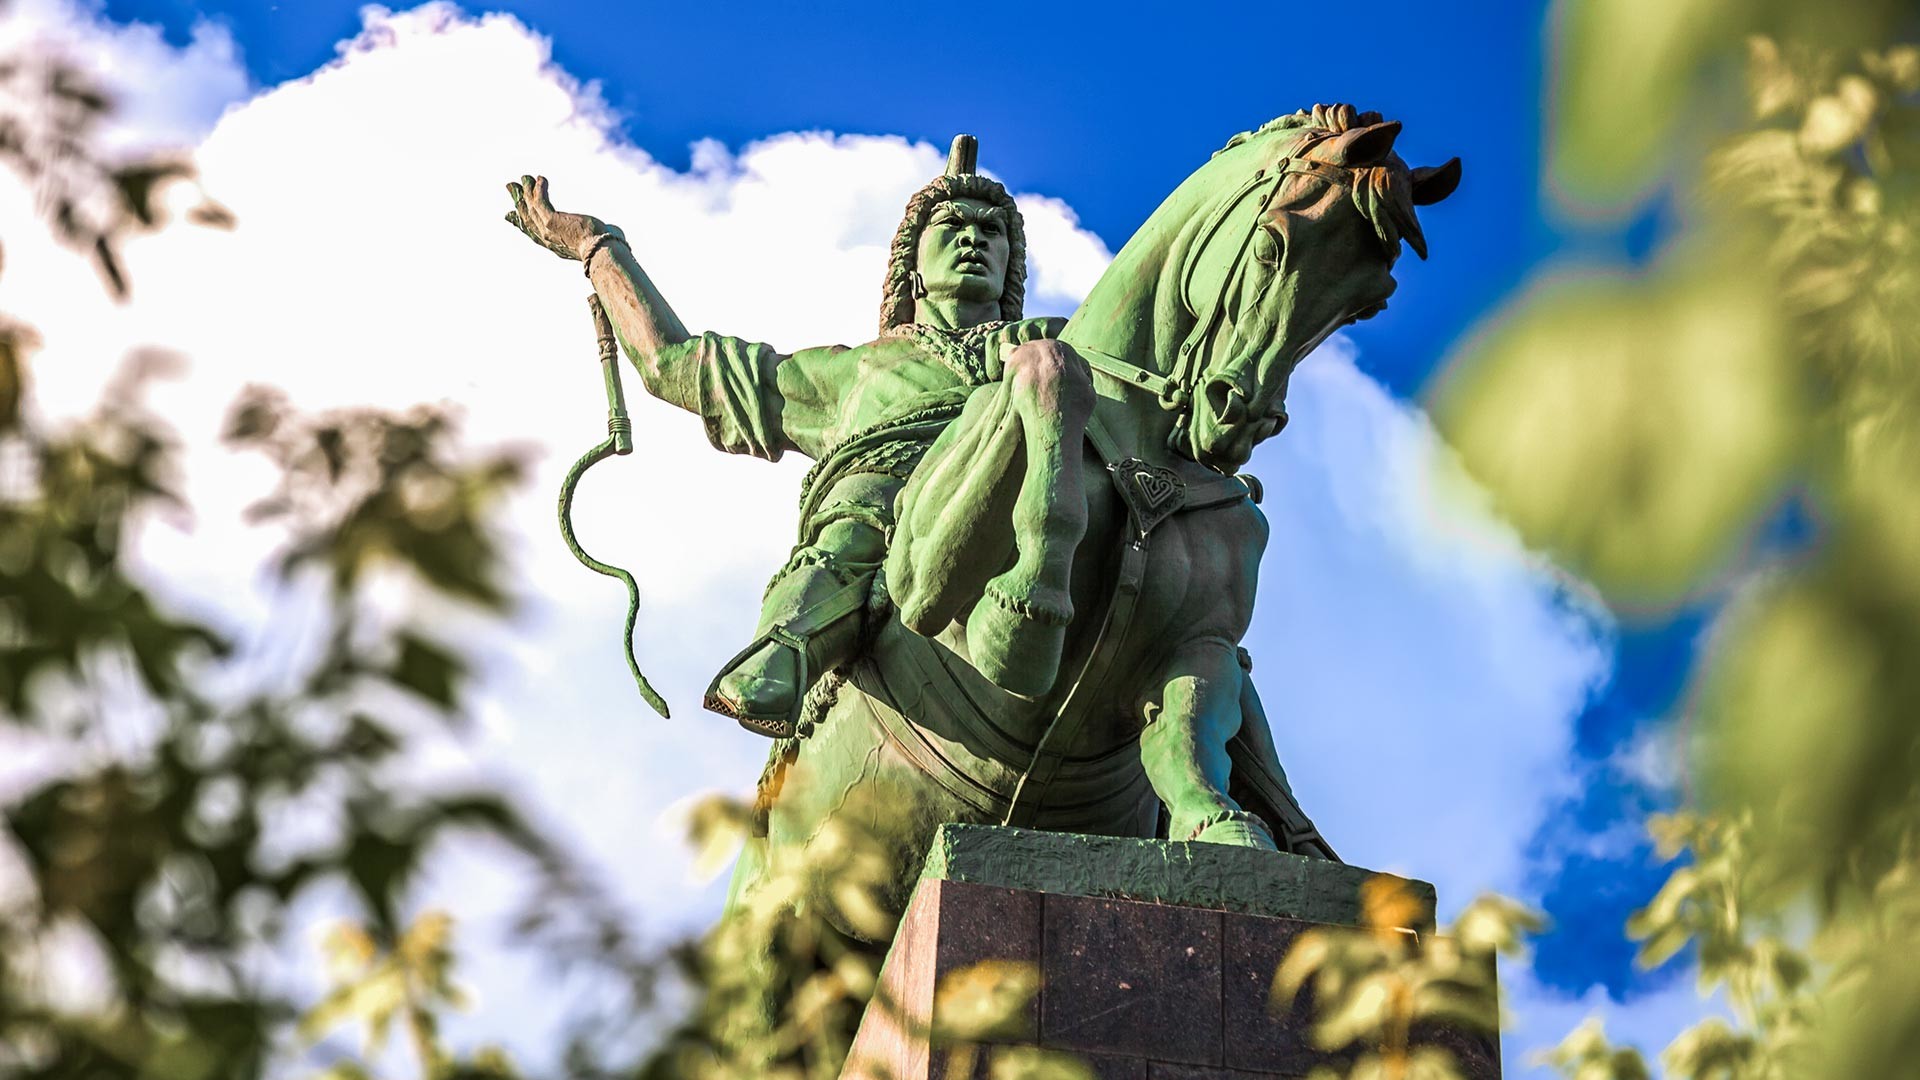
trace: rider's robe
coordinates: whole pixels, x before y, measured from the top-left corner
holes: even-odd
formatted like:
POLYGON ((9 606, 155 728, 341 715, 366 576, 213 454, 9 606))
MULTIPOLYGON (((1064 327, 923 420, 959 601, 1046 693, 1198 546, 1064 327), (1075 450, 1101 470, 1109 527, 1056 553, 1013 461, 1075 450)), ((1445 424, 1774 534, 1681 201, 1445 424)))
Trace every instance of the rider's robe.
POLYGON ((653 395, 700 415, 716 449, 776 460, 790 449, 818 461, 857 435, 1000 377, 1000 347, 1057 335, 1065 321, 1053 317, 994 324, 953 334, 918 326, 902 327, 860 347, 830 346, 782 354, 769 345, 707 332, 637 362, 644 382, 653 395))

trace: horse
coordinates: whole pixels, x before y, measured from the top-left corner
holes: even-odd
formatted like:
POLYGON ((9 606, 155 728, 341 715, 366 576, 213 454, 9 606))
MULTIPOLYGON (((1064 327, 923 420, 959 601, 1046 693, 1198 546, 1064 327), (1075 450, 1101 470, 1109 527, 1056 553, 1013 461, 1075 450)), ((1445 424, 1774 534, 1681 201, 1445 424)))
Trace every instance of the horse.
POLYGON ((735 909, 773 892, 824 915, 852 939, 887 944, 869 921, 839 913, 829 880, 794 887, 791 869, 851 827, 877 839, 888 863, 875 902, 892 917, 903 911, 939 823, 1008 824, 1075 832, 1241 844, 1335 857, 1287 789, 1241 642, 1253 611, 1259 562, 1268 533, 1257 481, 1239 474, 1257 444, 1284 428, 1286 384, 1294 367, 1337 328, 1384 309, 1403 244, 1427 256, 1415 208, 1445 198, 1459 181, 1459 162, 1412 170, 1392 151, 1400 124, 1347 106, 1317 106, 1237 135, 1171 193, 1120 252, 1054 341, 1029 342, 1003 356, 1004 378, 975 390, 902 490, 870 646, 811 693, 801 737, 776 743, 728 899, 735 909))

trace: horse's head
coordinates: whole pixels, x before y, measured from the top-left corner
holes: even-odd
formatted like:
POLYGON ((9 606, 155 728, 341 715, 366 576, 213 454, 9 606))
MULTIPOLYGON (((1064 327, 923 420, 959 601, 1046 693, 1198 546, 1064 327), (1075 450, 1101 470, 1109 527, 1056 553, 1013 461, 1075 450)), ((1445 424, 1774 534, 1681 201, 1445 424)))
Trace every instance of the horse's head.
POLYGON ((1459 181, 1458 158, 1436 168, 1410 169, 1392 150, 1401 125, 1341 105, 1295 114, 1233 139, 1195 179, 1211 172, 1211 194, 1182 230, 1178 299, 1192 322, 1170 376, 1184 399, 1184 420, 1173 436, 1173 449, 1211 467, 1230 472, 1245 464, 1255 445, 1285 425, 1285 391, 1293 367, 1336 329, 1380 311, 1395 288, 1392 271, 1404 241, 1424 259, 1426 246, 1413 208, 1444 199, 1459 181))

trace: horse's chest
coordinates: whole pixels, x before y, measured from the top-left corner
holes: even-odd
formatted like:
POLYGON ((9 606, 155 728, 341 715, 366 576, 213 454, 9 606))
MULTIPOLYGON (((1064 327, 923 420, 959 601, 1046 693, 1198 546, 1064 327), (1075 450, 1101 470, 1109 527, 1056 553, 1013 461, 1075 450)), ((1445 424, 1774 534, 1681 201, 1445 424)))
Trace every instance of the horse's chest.
POLYGON ((1178 644, 1199 637, 1224 637, 1238 641, 1250 616, 1257 557, 1248 561, 1244 534, 1233 508, 1217 508, 1176 515, 1161 524, 1150 533, 1134 622, 1139 629, 1128 636, 1138 643, 1145 639, 1178 644))
MULTIPOLYGON (((1102 620, 1122 589, 1132 588, 1137 594, 1119 607, 1126 625, 1108 625, 1098 648, 1115 651, 1113 688, 1148 678, 1182 644, 1200 638, 1224 638, 1237 643, 1250 620, 1263 521, 1247 501, 1174 514, 1157 523, 1147 536, 1144 551, 1128 556, 1126 548, 1138 534, 1105 469, 1088 473, 1090 495, 1088 528, 1076 566, 1075 599, 1077 616, 1102 620)), ((1128 685, 1123 693, 1130 695, 1138 689, 1128 685)))

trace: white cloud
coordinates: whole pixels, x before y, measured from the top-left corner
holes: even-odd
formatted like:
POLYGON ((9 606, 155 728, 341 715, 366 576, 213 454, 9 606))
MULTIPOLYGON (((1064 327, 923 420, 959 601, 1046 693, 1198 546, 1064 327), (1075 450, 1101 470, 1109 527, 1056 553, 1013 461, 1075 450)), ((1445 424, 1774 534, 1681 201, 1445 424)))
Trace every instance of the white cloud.
MULTIPOLYGON (((657 928, 697 926, 718 908, 719 888, 688 883, 680 844, 657 825, 661 810, 692 791, 750 786, 766 746, 695 705, 708 676, 749 634, 760 586, 788 549, 800 461, 774 465, 712 453, 694 420, 631 391, 639 452, 603 465, 582 488, 577 524, 590 550, 635 569, 645 590, 639 653, 678 713, 671 723, 652 716, 628 684, 619 651, 620 589, 570 562, 552 525, 552 493, 568 463, 603 434, 603 405, 578 269, 536 248, 503 222, 505 180, 543 170, 560 205, 617 221, 686 322, 792 347, 871 337, 886 249, 906 196, 942 167, 941 149, 892 137, 789 133, 736 149, 702 142, 682 173, 624 142, 599 92, 552 66, 547 43, 509 16, 470 17, 439 3, 399 14, 374 7, 333 64, 233 106, 246 84, 225 32, 204 27, 185 51, 51 0, 35 3, 119 63, 181 81, 181 110, 148 122, 156 133, 197 135, 219 114, 196 152, 207 189, 240 217, 232 235, 178 227, 129 249, 137 303, 113 309, 77 259, 43 242, 20 193, 0 187, 0 234, 8 239, 9 309, 36 322, 49 344, 35 365, 43 406, 58 414, 90 403, 125 344, 150 341, 191 356, 190 372, 155 395, 188 444, 194 531, 154 530, 144 552, 187 601, 258 621, 265 605, 238 606, 237 568, 257 565, 272 537, 237 524, 237 508, 262 492, 263 471, 213 445, 223 408, 249 380, 281 385, 304 407, 451 401, 476 440, 525 443, 542 456, 529 491, 511 507, 518 576, 530 608, 511 636, 485 643, 493 665, 475 766, 527 791, 657 928)), ((1562 606, 1555 578, 1481 511, 1448 509, 1435 493, 1447 456, 1425 419, 1359 372, 1338 342, 1311 360, 1295 379, 1292 428, 1257 458, 1275 528, 1251 647, 1278 741, 1304 803, 1349 859, 1433 878, 1454 906, 1483 888, 1522 889, 1524 843, 1568 775, 1570 723, 1606 657, 1591 625, 1562 606)), ((565 1002, 476 928, 469 975, 492 1005, 461 1029, 533 1052, 565 1002)), ((1025 194, 1035 311, 1068 311, 1110 257, 1060 200, 1025 194)), ((435 876, 473 911, 497 901, 498 874, 451 866, 435 876)))
POLYGON ((1500 972, 1502 1003, 1513 1021, 1502 1037, 1504 1075, 1521 1080, 1548 1080, 1561 1076, 1556 1070, 1529 1060, 1535 1055, 1551 1049, 1588 1018, 1599 1018, 1612 1045, 1637 1048, 1659 1076, 1659 1054, 1684 1030, 1710 1014, 1732 1019, 1722 997, 1703 998, 1690 974, 1624 1003, 1612 1000, 1604 988, 1597 985, 1574 997, 1541 986, 1522 964, 1503 964, 1500 972))
POLYGON ((1632 738, 1613 752, 1606 763, 1614 772, 1636 786, 1663 795, 1679 794, 1684 781, 1683 765, 1686 760, 1686 731, 1684 719, 1676 722, 1646 722, 1639 727, 1632 738))
POLYGON ((119 107, 103 134, 108 149, 127 150, 188 147, 199 141, 227 106, 243 99, 249 90, 249 81, 232 36, 224 26, 203 20, 194 24, 188 45, 178 50, 166 42, 160 28, 146 23, 117 23, 103 16, 104 0, 9 0, 0 23, 0 54, 17 56, 31 54, 58 55, 88 74, 113 95, 119 107))
POLYGON ((1296 371, 1289 398, 1290 426, 1260 451, 1251 468, 1264 479, 1273 536, 1262 567, 1261 598, 1250 639, 1258 684, 1297 794, 1345 859, 1434 880, 1449 908, 1491 888, 1517 895, 1526 891, 1525 843, 1555 794, 1571 783, 1571 723, 1607 666, 1607 654, 1593 618, 1567 606, 1559 577, 1479 507, 1454 497, 1466 484, 1426 418, 1359 371, 1343 338, 1335 338, 1296 371))

